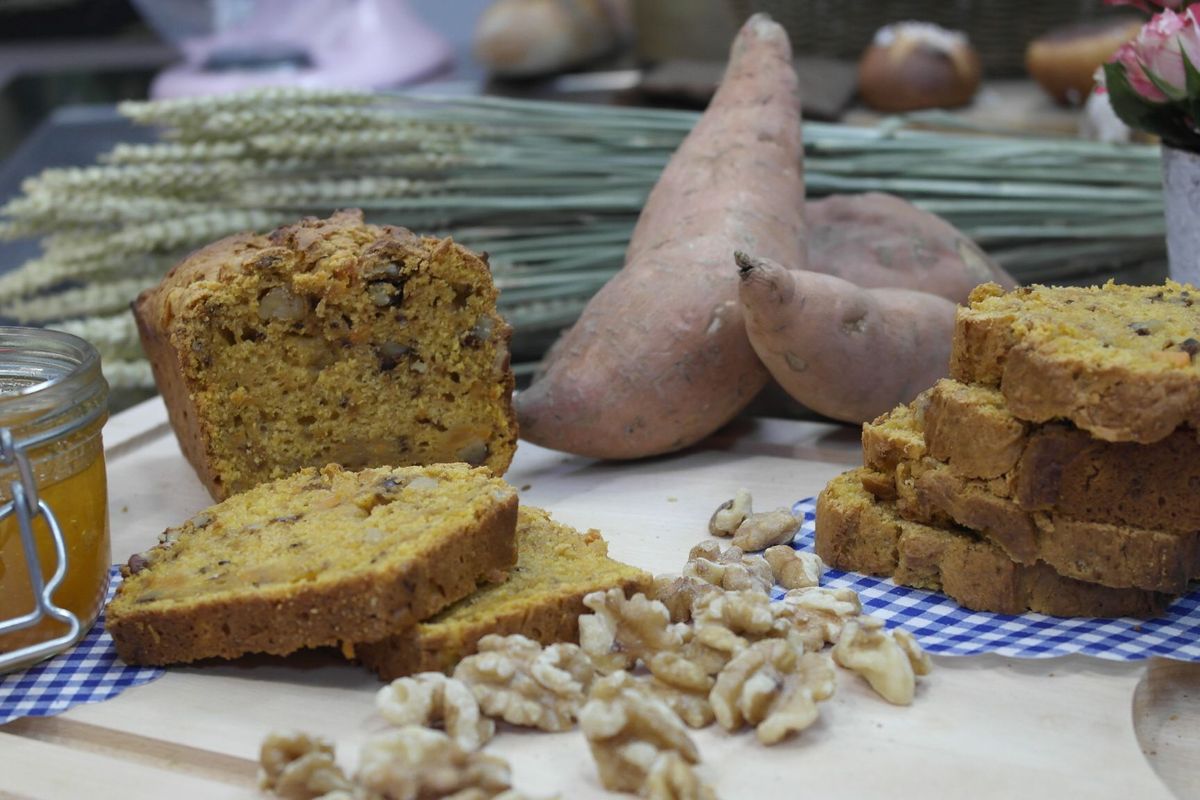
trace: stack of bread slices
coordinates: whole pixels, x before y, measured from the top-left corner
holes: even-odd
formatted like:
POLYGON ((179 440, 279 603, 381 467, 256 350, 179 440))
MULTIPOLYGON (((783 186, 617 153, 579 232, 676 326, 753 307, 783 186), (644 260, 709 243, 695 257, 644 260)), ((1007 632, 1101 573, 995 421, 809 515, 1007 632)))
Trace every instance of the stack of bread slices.
POLYGON ((1028 610, 1063 616, 1148 616, 1160 613, 1200 575, 1200 309, 1197 290, 1169 281, 1165 286, 1027 287, 1008 293, 991 284, 978 287, 957 316, 950 374, 915 400, 863 426, 864 466, 832 480, 818 500, 817 552, 834 567, 894 577, 897 583, 942 591, 969 608, 1015 614, 1028 610))

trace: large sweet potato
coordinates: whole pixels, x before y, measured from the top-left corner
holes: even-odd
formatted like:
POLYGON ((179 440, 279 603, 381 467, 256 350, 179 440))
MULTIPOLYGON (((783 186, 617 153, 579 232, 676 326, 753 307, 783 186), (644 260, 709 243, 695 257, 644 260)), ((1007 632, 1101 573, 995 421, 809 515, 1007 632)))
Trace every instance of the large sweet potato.
POLYGON ((737 278, 729 266, 735 249, 748 249, 791 266, 804 264, 802 151, 797 81, 786 31, 763 14, 748 19, 734 42, 726 75, 710 106, 671 159, 649 197, 631 239, 624 268, 590 301, 579 320, 549 352, 542 376, 515 399, 522 437, 540 445, 599 458, 636 458, 680 449, 710 434, 741 410, 767 381, 767 374, 747 339, 737 299, 737 278))
POLYGON ((842 278, 863 288, 901 288, 933 293, 955 302, 965 302, 971 290, 981 283, 995 282, 1010 290, 1018 284, 1005 270, 995 263, 968 237, 942 218, 918 208, 898 196, 880 193, 867 193, 856 195, 835 195, 809 202, 806 206, 808 269, 842 278))
POLYGON ((811 409, 835 419, 857 423, 865 422, 907 401, 948 373, 949 357, 955 321, 955 303, 932 294, 901 289, 865 289, 840 278, 811 271, 789 270, 769 260, 738 253, 735 257, 740 283, 739 294, 748 335, 757 353, 781 387, 796 400, 811 409))

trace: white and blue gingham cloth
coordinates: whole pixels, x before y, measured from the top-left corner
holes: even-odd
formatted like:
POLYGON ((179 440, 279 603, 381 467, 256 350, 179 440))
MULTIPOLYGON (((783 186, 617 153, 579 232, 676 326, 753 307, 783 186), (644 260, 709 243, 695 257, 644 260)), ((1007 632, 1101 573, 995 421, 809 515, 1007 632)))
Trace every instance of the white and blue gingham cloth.
MULTIPOLYGON (((851 588, 859 593, 865 612, 883 619, 890 626, 901 626, 912 633, 929 653, 944 655, 973 655, 990 653, 1019 658, 1043 658, 1077 653, 1113 660, 1136 660, 1157 656, 1200 663, 1200 589, 1177 600, 1164 616, 1151 620, 1131 619, 1060 618, 1031 613, 1016 616, 969 611, 941 594, 899 586, 889 580, 830 569, 822 577, 822 586, 851 588)), ((85 638, 73 648, 24 671, 0 675, 0 725, 27 716, 54 716, 78 704, 99 702, 164 675, 163 669, 129 666, 118 660, 111 637, 103 629, 103 614, 85 638)), ((793 511, 804 520, 792 546, 811 551, 814 543, 815 499, 796 502, 793 511)), ((121 579, 114 566, 107 596, 109 600, 121 579)))
MULTIPOLYGON (((973 611, 961 607, 943 594, 896 585, 892 580, 829 569, 822 576, 822 586, 851 588, 858 592, 865 612, 881 618, 891 627, 899 626, 912 633, 927 652, 942 655, 975 655, 989 653, 1018 658, 1044 658, 1078 653, 1106 659, 1130 661, 1156 656, 1200 663, 1200 588, 1176 600, 1162 617, 1150 620, 1131 618, 1106 619, 1053 617, 1031 612, 1017 616, 973 611)), ((814 550, 815 498, 798 501, 792 511, 804 521, 792 545, 799 550, 814 550)))
MULTIPOLYGON (((129 666, 118 660, 112 638, 105 632, 102 615, 84 638, 72 648, 26 670, 0 675, 0 725, 24 717, 43 717, 56 715, 76 705, 104 701, 119 694, 128 688, 152 681, 164 674, 163 669, 129 666)), ((106 601, 110 600, 121 579, 117 566, 112 568, 106 601)))

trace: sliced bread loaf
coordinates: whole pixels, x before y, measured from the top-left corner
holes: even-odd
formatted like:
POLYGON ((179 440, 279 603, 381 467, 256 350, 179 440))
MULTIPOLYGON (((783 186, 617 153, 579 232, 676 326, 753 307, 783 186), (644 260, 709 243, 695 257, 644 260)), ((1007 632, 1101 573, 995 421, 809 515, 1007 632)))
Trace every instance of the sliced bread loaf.
POLYGON ((374 643, 354 645, 354 655, 386 680, 422 671, 450 671, 463 657, 474 653, 478 641, 487 634, 520 634, 544 644, 578 640, 578 615, 589 612, 581 601, 586 594, 620 587, 629 594, 650 589, 652 575, 607 557, 607 544, 595 529, 584 534, 553 520, 545 510, 522 505, 519 510, 517 528, 517 563, 504 582, 487 586, 414 627, 374 643))
POLYGON ((1101 287, 1022 287, 1006 293, 996 284, 982 284, 972 292, 969 303, 958 311, 951 360, 951 376, 961 381, 999 387, 1013 416, 1036 423, 1065 418, 1099 439, 1151 443, 1166 437, 1182 424, 1200 428, 1200 311, 1195 288, 1170 281, 1161 286, 1128 286, 1109 283, 1101 287))
MULTIPOLYGON (((977 442, 1009 442, 1001 405, 973 405, 957 401, 989 391, 944 381, 932 390, 923 416, 929 451, 964 457, 947 463, 928 455, 900 462, 888 472, 889 460, 870 455, 896 449, 910 440, 921 423, 914 421, 912 408, 902 407, 864 427, 864 452, 869 472, 863 486, 881 500, 894 500, 897 512, 910 521, 935 525, 958 524, 989 537, 1014 561, 1024 564, 1044 562, 1066 576, 1120 588, 1135 587, 1173 593, 1185 591, 1190 580, 1200 576, 1200 528, 1159 529, 1121 522, 1121 517, 1138 518, 1140 509, 1148 519, 1187 518, 1191 510, 1170 511, 1170 506, 1189 506, 1191 493, 1174 478, 1163 479, 1181 490, 1176 497, 1142 487, 1140 453, 1124 453, 1124 463, 1117 456, 1124 450, 1146 451, 1146 460, 1168 466, 1171 460, 1152 455, 1178 443, 1174 436, 1153 445, 1104 443, 1078 432, 1079 453, 1117 451, 1099 459, 1109 467, 1106 473, 1087 461, 1047 470, 1041 448, 1058 439, 1057 426, 1022 426, 1024 446, 1010 471, 989 479, 964 477, 953 465, 962 462, 975 469, 988 462, 987 449, 977 442), (961 425, 959 441, 946 445, 947 428, 961 425), (1112 492, 1101 496, 1101 485, 1088 489, 1092 480, 1103 482, 1106 475, 1112 492), (957 405, 944 403, 946 394, 955 395, 957 405)), ((997 453, 992 462, 1007 463, 1014 460, 997 453)))
POLYGON ((426 467, 376 468, 351 473, 332 464, 319 471, 310 468, 227 499, 162 534, 160 545, 132 557, 123 569, 124 579, 107 609, 107 628, 123 661, 138 664, 163 664, 257 652, 287 654, 300 648, 379 639, 410 626, 476 590, 480 582, 499 579, 515 561, 516 491, 485 469, 458 463, 426 467))
POLYGON ((1014 562, 996 545, 965 528, 939 527, 913 522, 900 517, 892 503, 877 499, 863 488, 863 469, 858 469, 834 478, 818 497, 816 521, 816 551, 831 567, 891 577, 896 583, 945 593, 961 605, 977 610, 1016 614, 1029 610, 1057 616, 1152 616, 1161 613, 1170 602, 1170 595, 1137 589, 1117 589, 1064 577, 1045 564, 1023 565, 1014 562))
POLYGON ((447 239, 420 237, 400 227, 365 225, 360 211, 345 211, 323 220, 307 219, 263 236, 244 234, 226 238, 191 255, 133 304, 139 332, 183 452, 216 499, 305 468, 337 463, 349 469, 462 461, 503 474, 516 447, 516 422, 510 403, 513 385, 508 346, 511 330, 496 311, 497 294, 486 260, 447 239))
MULTIPOLYGON (((1120 524, 1165 531, 1192 532, 1200 530, 1200 504, 1192 501, 1200 492, 1200 439, 1193 429, 1182 428, 1151 444, 1101 441, 1067 423, 1030 424, 1013 417, 998 389, 943 380, 928 393, 923 415, 924 438, 929 455, 947 464, 953 472, 965 478, 1003 479, 991 487, 1002 487, 1024 510, 1063 513, 1080 520, 1120 524)), ((889 422, 889 430, 907 424, 912 410, 898 411, 889 422)), ((895 441, 911 432, 877 436, 895 441)))

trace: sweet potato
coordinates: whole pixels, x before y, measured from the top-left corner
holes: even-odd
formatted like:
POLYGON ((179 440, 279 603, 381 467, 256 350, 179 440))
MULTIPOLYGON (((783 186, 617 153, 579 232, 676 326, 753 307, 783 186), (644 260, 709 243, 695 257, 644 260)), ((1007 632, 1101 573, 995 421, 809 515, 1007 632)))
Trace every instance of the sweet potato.
POLYGON ((729 265, 736 248, 749 249, 790 265, 804 263, 802 151, 798 89, 786 32, 763 14, 748 19, 734 42, 726 76, 708 109, 672 157, 648 199, 631 238, 624 268, 592 298, 577 322, 548 353, 543 374, 514 400, 523 437, 540 445, 599 458, 634 458, 672 451, 694 443, 726 423, 753 398, 769 377, 748 342, 737 299, 737 279, 729 265))
POLYGON ((899 197, 881 193, 868 193, 857 195, 834 195, 806 204, 808 269, 842 278, 863 288, 901 288, 928 292, 958 303, 965 302, 971 290, 981 283, 995 282, 1010 290, 1018 283, 965 235, 944 219, 916 207, 899 197))
POLYGON ((865 289, 838 277, 807 271, 789 270, 772 261, 738 252, 735 257, 740 284, 739 293, 748 335, 758 355, 787 394, 811 409, 835 419, 859 424, 904 403, 948 373, 949 356, 955 321, 955 304, 937 295, 902 289, 865 289))

